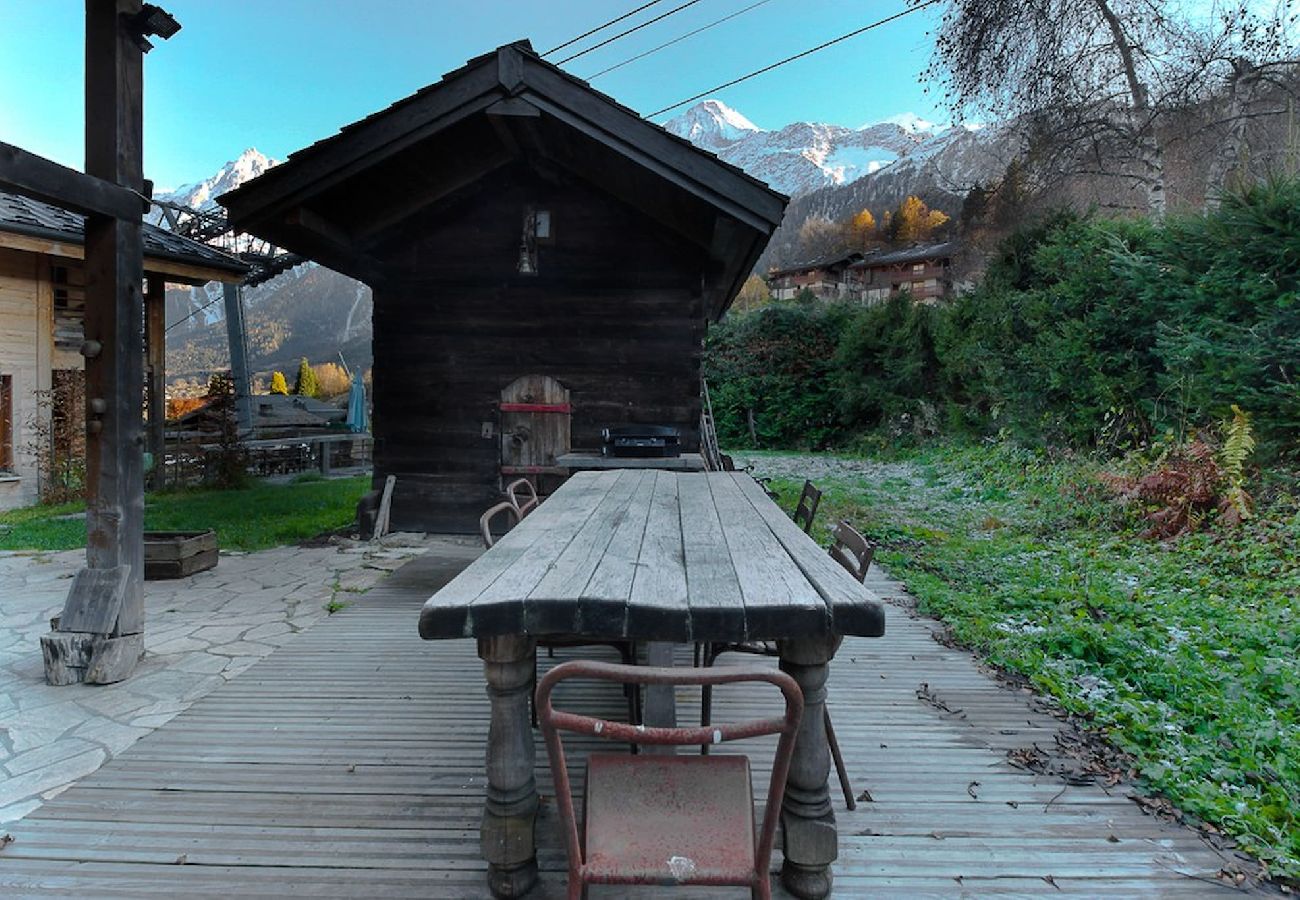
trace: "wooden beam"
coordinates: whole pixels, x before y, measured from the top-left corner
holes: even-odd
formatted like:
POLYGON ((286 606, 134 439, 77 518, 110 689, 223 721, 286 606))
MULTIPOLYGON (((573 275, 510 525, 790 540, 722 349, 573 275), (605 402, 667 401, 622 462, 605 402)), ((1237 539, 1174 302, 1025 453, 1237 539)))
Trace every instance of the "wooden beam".
POLYGON ((298 206, 286 213, 284 217, 286 224, 295 225, 312 232, 339 247, 346 247, 352 244, 354 238, 345 228, 327 219, 309 208, 302 206, 298 206))
POLYGON ((94 214, 121 219, 140 219, 147 210, 148 204, 138 193, 58 164, 8 143, 0 142, 0 189, 8 191, 83 214, 94 214))
POLYGON ((296 207, 286 215, 277 230, 266 229, 265 234, 275 246, 286 247, 293 246, 295 251, 328 267, 358 279, 372 286, 383 278, 384 267, 378 260, 364 252, 349 232, 312 210, 302 207, 296 207))
POLYGON ((462 171, 428 186, 415 188, 402 193, 398 202, 387 208, 355 231, 355 236, 364 250, 374 246, 373 238, 390 228, 417 214, 438 201, 478 181, 486 175, 512 162, 515 158, 508 152, 496 152, 485 155, 481 165, 470 171, 462 171))
MULTIPOLYGON (((213 281, 232 283, 240 283, 244 276, 237 272, 187 263, 175 260, 146 256, 144 263, 146 275, 168 275, 167 281, 191 284, 201 284, 213 281)), ((81 260, 85 258, 85 247, 80 243, 0 231, 0 247, 70 259, 81 260)))

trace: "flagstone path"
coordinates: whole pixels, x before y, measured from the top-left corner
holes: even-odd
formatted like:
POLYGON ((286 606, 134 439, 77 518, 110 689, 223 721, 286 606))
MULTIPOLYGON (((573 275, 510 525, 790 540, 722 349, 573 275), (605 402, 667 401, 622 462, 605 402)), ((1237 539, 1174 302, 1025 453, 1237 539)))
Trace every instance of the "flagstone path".
POLYGON ((119 684, 54 686, 45 684, 39 638, 62 608, 72 576, 84 563, 84 550, 55 553, 0 553, 0 824, 22 818, 146 735, 292 638, 357 597, 411 557, 441 544, 461 544, 461 540, 390 534, 380 545, 345 543, 322 547, 281 547, 253 553, 222 553, 217 567, 181 580, 146 582, 146 655, 131 678, 119 684))

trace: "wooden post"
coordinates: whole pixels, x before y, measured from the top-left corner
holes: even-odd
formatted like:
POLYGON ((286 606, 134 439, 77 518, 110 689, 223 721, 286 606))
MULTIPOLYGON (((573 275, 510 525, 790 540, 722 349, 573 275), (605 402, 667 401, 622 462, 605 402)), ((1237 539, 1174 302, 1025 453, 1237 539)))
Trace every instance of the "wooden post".
POLYGON ((483 661, 491 707, 487 752, 487 783, 484 814, 481 826, 481 849, 489 865, 488 886, 494 898, 518 898, 530 890, 538 878, 534 826, 539 801, 534 775, 535 752, 529 713, 529 699, 536 676, 536 657, 534 640, 522 634, 479 639, 478 652, 483 661))
POLYGON ((164 462, 165 455, 164 434, 166 411, 165 382, 165 281, 161 276, 150 275, 147 282, 145 331, 146 335, 147 370, 147 395, 148 407, 146 444, 153 461, 153 468, 148 477, 148 486, 155 491, 163 486, 164 462))
POLYGON ((783 885, 793 895, 804 900, 819 900, 830 895, 833 879, 831 865, 838 855, 836 822, 830 799, 828 783, 831 761, 824 721, 824 710, 829 664, 840 642, 840 637, 798 639, 779 642, 780 668, 794 678, 803 692, 805 707, 794 749, 782 805, 781 819, 784 860, 781 875, 783 885))
MULTIPOLYGON (((85 220, 86 315, 85 320, 87 464, 87 567, 75 577, 56 630, 42 639, 47 680, 56 684, 85 680, 104 684, 127 678, 143 651, 143 333, 143 257, 140 213, 123 219, 93 212, 85 220)), ((86 174, 132 191, 142 191, 142 52, 124 27, 123 17, 139 12, 141 0, 86 0, 86 174)))

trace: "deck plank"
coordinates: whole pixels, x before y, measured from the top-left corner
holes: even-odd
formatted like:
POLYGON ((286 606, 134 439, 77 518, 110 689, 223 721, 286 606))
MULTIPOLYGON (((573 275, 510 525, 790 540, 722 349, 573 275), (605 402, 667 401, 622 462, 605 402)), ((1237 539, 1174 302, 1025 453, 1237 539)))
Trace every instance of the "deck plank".
MULTIPOLYGON (((422 642, 414 627, 422 602, 459 567, 420 558, 339 613, 297 637, 29 816, 5 827, 15 838, 0 854, 0 896, 481 897, 485 892, 478 833, 483 791, 482 759, 488 707, 473 641, 422 642)), ((829 689, 839 736, 856 788, 873 796, 851 813, 836 805, 841 838, 835 896, 1030 896, 1201 897, 1229 890, 1212 882, 1224 859, 1193 831, 1143 815, 1121 789, 1074 786, 1016 769, 1005 761, 1008 748, 1051 744, 1059 722, 1030 708, 1027 694, 1001 687, 980 671, 968 654, 934 643, 931 625, 890 606, 886 639, 847 638, 832 667, 829 689), (949 712, 917 699, 922 682, 949 712)), ((564 862, 553 803, 543 803, 539 819, 540 900, 563 896, 564 862)), ((622 694, 599 686, 565 684, 556 701, 607 716, 623 712, 622 694)), ((714 694, 714 718, 721 721, 768 709, 761 689, 723 685, 714 694)), ((770 766, 771 742, 750 744, 755 783, 763 783, 770 766)), ((698 692, 681 690, 677 697, 683 722, 698 716, 698 692)), ((538 738, 538 790, 549 798, 554 790, 538 738)), ((573 774, 580 789, 587 740, 573 742, 573 774)), ((557 652, 556 661, 590 652, 616 658, 609 647, 557 652)), ((592 892, 592 897, 643 896, 621 890, 592 892)), ((736 893, 702 891, 691 896, 728 898, 736 893)))

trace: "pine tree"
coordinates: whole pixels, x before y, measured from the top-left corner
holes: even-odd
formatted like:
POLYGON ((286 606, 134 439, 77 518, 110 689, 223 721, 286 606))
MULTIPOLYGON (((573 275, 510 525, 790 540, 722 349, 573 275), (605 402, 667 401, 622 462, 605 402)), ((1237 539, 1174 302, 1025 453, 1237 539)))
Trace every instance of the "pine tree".
POLYGON ((274 371, 271 378, 270 391, 271 394, 287 395, 289 392, 285 375, 279 371, 274 371))
POLYGON ((300 362, 294 393, 300 396, 316 397, 319 391, 315 373, 307 359, 303 357, 300 362))

